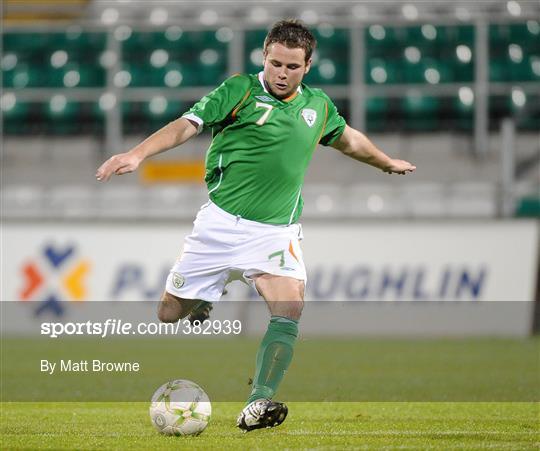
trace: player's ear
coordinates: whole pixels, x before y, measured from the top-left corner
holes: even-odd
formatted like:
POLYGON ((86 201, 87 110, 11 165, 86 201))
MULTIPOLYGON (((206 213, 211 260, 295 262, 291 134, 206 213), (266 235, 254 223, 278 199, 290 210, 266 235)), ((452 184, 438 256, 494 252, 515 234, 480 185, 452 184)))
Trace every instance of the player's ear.
POLYGON ((311 67, 312 61, 311 57, 306 63, 305 75, 306 74, 309 72, 309 71, 311 67))

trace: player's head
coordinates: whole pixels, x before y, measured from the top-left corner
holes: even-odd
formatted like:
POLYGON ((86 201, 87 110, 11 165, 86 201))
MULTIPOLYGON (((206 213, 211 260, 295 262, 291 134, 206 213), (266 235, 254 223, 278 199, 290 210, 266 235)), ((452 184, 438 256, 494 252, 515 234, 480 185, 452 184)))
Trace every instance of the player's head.
POLYGON ((294 93, 309 70, 311 65, 311 57, 316 44, 316 40, 312 33, 298 20, 283 20, 276 23, 269 32, 264 41, 264 78, 272 94, 279 98, 285 98, 294 93))

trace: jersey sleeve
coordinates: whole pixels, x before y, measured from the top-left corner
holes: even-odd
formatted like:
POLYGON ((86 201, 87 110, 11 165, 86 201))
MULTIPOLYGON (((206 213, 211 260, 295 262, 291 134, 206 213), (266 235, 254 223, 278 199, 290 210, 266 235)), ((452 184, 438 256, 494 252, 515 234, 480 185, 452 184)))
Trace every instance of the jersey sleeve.
POLYGON ((249 90, 250 84, 249 76, 239 74, 231 77, 226 80, 218 87, 192 106, 193 107, 181 116, 193 122, 198 125, 198 134, 204 129, 209 128, 225 120, 231 113, 237 105, 241 103, 246 94, 249 90))
POLYGON ((327 109, 327 116, 324 129, 321 137, 320 142, 322 145, 329 146, 337 139, 340 137, 344 130, 346 125, 346 121, 339 113, 335 105, 328 96, 324 95, 324 99, 326 103, 327 109))

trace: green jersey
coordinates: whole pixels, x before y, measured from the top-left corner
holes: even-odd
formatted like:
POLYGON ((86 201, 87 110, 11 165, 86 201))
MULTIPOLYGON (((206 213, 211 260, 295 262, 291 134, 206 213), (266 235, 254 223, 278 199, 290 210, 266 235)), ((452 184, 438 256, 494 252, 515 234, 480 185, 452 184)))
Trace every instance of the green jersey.
POLYGON ((279 100, 267 92, 261 73, 257 75, 237 75, 230 78, 198 102, 183 116, 199 125, 199 133, 204 128, 212 128, 213 139, 207 153, 205 179, 211 200, 227 212, 254 221, 273 224, 288 224, 296 222, 302 211, 303 202, 301 194, 305 173, 317 144, 330 145, 342 134, 346 124, 329 97, 319 89, 312 89, 302 84, 295 93, 287 99, 279 100))

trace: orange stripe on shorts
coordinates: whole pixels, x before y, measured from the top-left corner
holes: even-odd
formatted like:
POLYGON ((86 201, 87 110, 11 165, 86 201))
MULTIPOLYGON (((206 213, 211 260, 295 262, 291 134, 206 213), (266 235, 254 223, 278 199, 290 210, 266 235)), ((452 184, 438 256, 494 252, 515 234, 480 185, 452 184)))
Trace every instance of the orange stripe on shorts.
POLYGON ((292 245, 292 241, 290 241, 289 250, 290 254, 297 260, 298 263, 299 261, 299 260, 297 256, 295 255, 294 250, 292 245))

